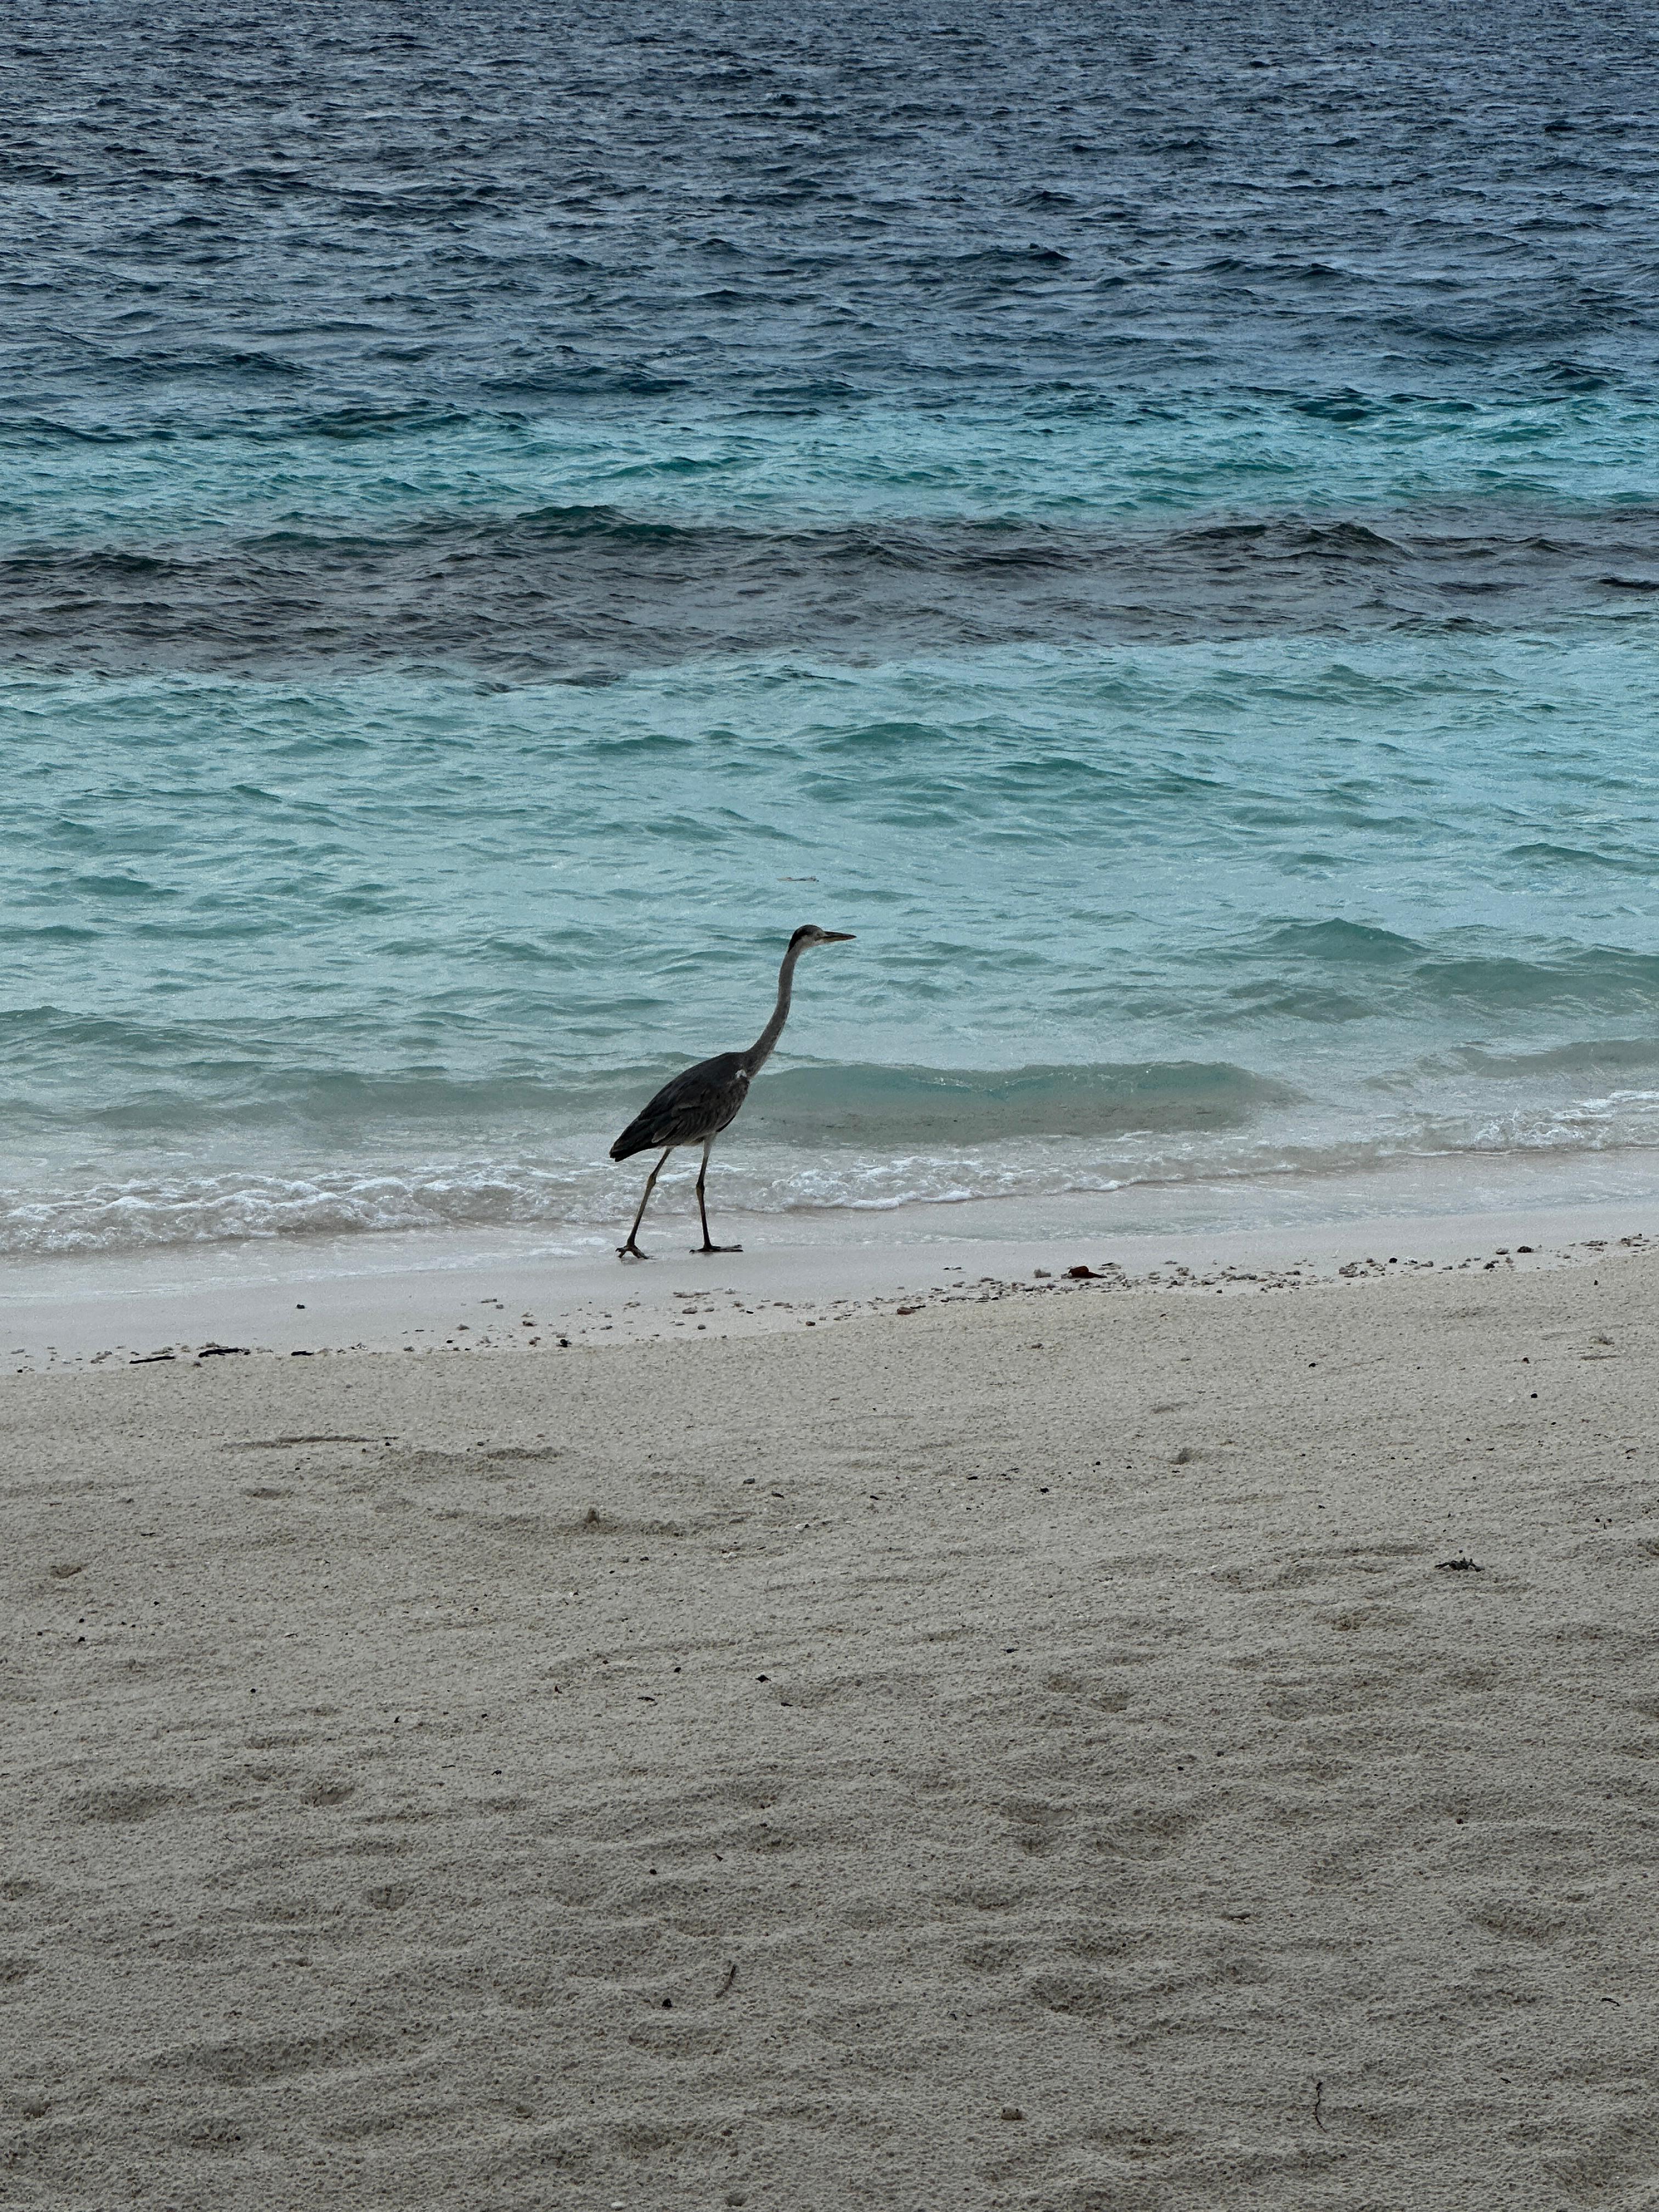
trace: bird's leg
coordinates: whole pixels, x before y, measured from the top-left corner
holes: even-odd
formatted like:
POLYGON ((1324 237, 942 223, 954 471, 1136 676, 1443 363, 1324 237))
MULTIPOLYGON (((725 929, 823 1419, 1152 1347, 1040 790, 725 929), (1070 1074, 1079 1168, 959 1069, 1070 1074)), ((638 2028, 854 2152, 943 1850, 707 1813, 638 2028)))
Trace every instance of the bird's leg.
POLYGON ((721 1247, 715 1245, 710 1239, 705 1202, 705 1181, 712 1143, 711 1139, 704 1144, 702 1161, 697 1181, 696 1190, 703 1234, 703 1243, 701 1248, 692 1248, 696 1255, 742 1251, 741 1245, 721 1247))
POLYGON ((637 1233, 657 1179, 674 1147, 667 1147, 650 1173, 626 1243, 617 1249, 618 1259, 631 1257, 640 1260, 648 1260, 652 1255, 644 1253, 636 1243, 637 1233))

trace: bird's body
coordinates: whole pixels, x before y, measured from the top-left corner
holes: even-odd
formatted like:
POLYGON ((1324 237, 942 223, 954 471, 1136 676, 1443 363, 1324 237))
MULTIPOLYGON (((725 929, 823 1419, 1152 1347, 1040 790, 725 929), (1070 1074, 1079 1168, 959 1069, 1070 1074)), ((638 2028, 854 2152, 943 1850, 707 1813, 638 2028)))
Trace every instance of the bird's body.
POLYGON ((611 1146, 611 1158, 618 1163, 644 1150, 702 1141, 719 1134, 734 1119, 747 1097, 750 1077, 741 1054, 726 1052, 699 1063, 671 1079, 648 1103, 611 1146))
POLYGON ((715 1138, 733 1121, 744 1103, 752 1078, 774 1049, 789 1012, 794 965, 803 951, 817 945, 850 940, 851 933, 832 933, 808 924, 794 932, 781 967, 777 1000, 771 1019, 755 1044, 744 1051, 720 1054, 684 1070, 660 1089, 613 1144, 610 1157, 619 1162, 648 1149, 665 1148, 650 1175, 626 1243, 618 1249, 618 1257, 647 1258, 636 1243, 637 1232, 659 1174, 673 1148, 700 1143, 704 1153, 696 1188, 704 1238, 702 1253, 742 1249, 716 1247, 709 1238, 704 1190, 709 1151, 715 1138))

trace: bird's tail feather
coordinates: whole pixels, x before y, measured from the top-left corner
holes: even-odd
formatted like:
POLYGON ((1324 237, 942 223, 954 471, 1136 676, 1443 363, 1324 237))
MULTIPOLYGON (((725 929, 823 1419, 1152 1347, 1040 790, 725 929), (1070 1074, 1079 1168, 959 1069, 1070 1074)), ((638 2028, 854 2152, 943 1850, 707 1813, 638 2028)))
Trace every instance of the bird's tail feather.
POLYGON ((630 1123, 610 1148, 610 1157, 615 1162, 621 1162, 645 1150, 652 1149, 656 1140, 648 1130, 645 1115, 641 1115, 630 1123))

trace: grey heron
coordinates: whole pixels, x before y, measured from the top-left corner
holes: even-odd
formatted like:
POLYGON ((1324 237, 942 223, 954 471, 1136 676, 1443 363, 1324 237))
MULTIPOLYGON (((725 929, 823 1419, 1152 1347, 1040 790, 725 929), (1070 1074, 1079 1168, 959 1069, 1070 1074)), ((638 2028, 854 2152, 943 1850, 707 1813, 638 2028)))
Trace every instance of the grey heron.
POLYGON ((709 1154, 714 1138, 731 1124, 744 1103, 752 1078, 773 1052, 788 1016, 795 966, 803 951, 818 945, 852 940, 854 933, 827 931, 812 924, 795 929, 781 963, 775 1007, 759 1038, 745 1051, 723 1053, 695 1065, 670 1080, 648 1103, 611 1147, 611 1158, 618 1163, 641 1152, 663 1146, 663 1153, 650 1173, 626 1243, 618 1249, 618 1258, 649 1259, 636 1243, 637 1233, 658 1177, 673 1149, 693 1143, 702 1146, 702 1161, 696 1186, 704 1239, 700 1254, 741 1250, 741 1246, 719 1247, 709 1237, 704 1188, 709 1154))

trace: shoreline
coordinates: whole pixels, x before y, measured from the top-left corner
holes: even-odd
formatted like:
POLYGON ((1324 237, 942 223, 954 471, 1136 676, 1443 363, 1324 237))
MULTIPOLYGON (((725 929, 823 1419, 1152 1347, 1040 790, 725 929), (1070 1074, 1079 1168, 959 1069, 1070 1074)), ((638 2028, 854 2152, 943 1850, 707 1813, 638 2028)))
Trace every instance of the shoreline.
MULTIPOLYGON (((684 1222, 666 1217, 651 1228, 653 1258, 646 1264, 547 1252, 542 1237, 413 1237, 259 1244, 19 1263, 0 1287, 0 1372, 93 1366, 152 1358, 531 1351, 685 1336, 744 1336, 826 1326, 870 1312, 908 1313, 1018 1293, 1077 1294, 1149 1288, 1233 1296, 1395 1272, 1536 1268, 1583 1263, 1607 1248, 1636 1251, 1659 1239, 1659 1200, 1643 1194, 1569 1204, 1553 1203, 1432 1212, 1357 1213, 1232 1228, 1109 1228, 1118 1200, 1076 1208, 1078 1225, 1062 1231, 1031 1220, 1033 1209, 1000 1202, 1000 1224, 1035 1233, 980 1235, 988 1207, 931 1208, 933 1235, 881 1238, 869 1217, 842 1217, 815 1240, 789 1240, 778 1220, 731 1218, 720 1228, 744 1248, 704 1257, 685 1249, 684 1222)), ((1350 1191, 1358 1203, 1376 1194, 1374 1179, 1350 1191)))

